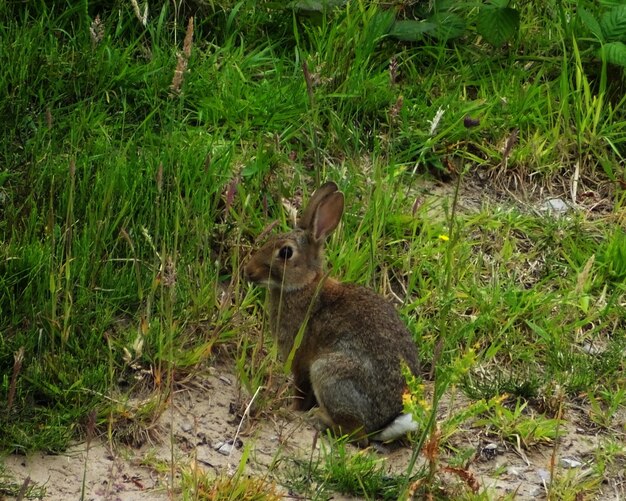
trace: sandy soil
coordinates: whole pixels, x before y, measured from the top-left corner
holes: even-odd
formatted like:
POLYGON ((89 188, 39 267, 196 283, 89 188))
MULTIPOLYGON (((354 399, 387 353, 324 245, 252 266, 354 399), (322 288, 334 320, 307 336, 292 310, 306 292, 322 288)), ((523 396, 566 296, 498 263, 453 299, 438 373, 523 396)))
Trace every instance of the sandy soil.
MULTIPOLYGON (((77 444, 62 455, 9 456, 5 461, 5 466, 19 484, 29 477, 34 482, 45 487, 45 500, 80 499, 83 473, 86 477, 86 500, 157 500, 181 497, 175 490, 168 493, 170 479, 168 471, 163 471, 156 466, 170 464, 173 458, 176 465, 189 465, 195 457, 200 468, 213 471, 216 476, 236 469, 245 445, 251 445, 251 453, 247 464, 248 474, 264 476, 277 458, 309 458, 314 441, 314 430, 302 415, 290 411, 280 412, 271 418, 253 419, 249 425, 231 412, 241 404, 235 376, 225 367, 213 370, 190 388, 177 392, 171 406, 160 418, 159 424, 162 430, 162 440, 158 443, 146 444, 137 450, 118 446, 114 451, 102 440, 86 450, 86 444, 77 444), (220 445, 232 442, 237 435, 236 448, 220 445)), ((464 447, 474 447, 478 451, 469 469, 492 500, 513 492, 519 500, 544 498, 553 450, 550 446, 533 447, 530 451, 517 450, 514 446, 482 436, 480 430, 471 430, 456 437, 451 441, 464 447)), ((577 425, 575 412, 570 414, 565 426, 567 433, 557 452, 557 460, 563 468, 562 458, 572 460, 578 475, 584 473, 600 440, 597 435, 577 425)), ((399 447, 392 451, 378 453, 392 472, 401 472, 406 468, 411 452, 409 447, 399 447)), ((604 486, 601 499, 626 499, 626 476, 618 471, 604 486)), ((445 402, 439 411, 442 417, 448 412, 445 402)), ((319 454, 319 440, 314 453, 319 454)))

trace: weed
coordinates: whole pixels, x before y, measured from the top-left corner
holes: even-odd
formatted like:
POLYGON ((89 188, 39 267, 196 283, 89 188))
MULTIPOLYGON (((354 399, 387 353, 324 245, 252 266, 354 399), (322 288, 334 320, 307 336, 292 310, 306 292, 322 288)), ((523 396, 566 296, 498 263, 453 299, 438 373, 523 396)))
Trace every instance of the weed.
POLYGON ((596 395, 592 390, 586 395, 590 406, 589 417, 592 422, 600 427, 609 429, 613 426, 616 415, 620 408, 626 408, 626 388, 620 387, 612 390, 608 389, 600 389, 596 395))
POLYGON ((182 479, 183 499, 214 501, 252 500, 267 501, 277 501, 283 499, 277 486, 269 480, 259 477, 254 477, 240 474, 232 477, 225 475, 216 478, 203 471, 196 465, 183 470, 182 479))
POLYGON ((575 499, 582 495, 594 493, 598 491, 602 480, 602 475, 600 472, 587 469, 574 468, 576 469, 561 470, 551 482, 547 495, 547 499, 552 500, 575 499))
POLYGON ((623 25, 626 21, 626 9, 621 5, 616 4, 614 5, 608 4, 602 11, 597 6, 594 13, 587 9, 590 6, 582 4, 578 10, 578 16, 582 23, 593 36, 593 42, 600 45, 597 54, 606 62, 626 68, 626 32, 623 28, 623 25))
POLYGON ((559 419, 547 418, 541 415, 527 411, 528 402, 523 403, 518 399, 512 409, 497 401, 492 411, 484 418, 476 420, 474 425, 480 427, 486 426, 486 431, 512 443, 519 449, 526 449, 534 445, 545 443, 552 443, 559 435, 559 419))
POLYGON ((198 463, 194 462, 181 470, 181 483, 183 499, 195 499, 213 501, 249 500, 272 501, 283 499, 280 491, 276 484, 268 478, 251 476, 244 473, 244 469, 251 450, 246 446, 236 470, 216 477, 202 470, 198 463))
POLYGON ((389 473, 385 465, 385 459, 380 457, 375 451, 369 449, 353 452, 345 440, 329 438, 329 445, 322 441, 320 453, 316 460, 310 463, 302 462, 296 463, 296 468, 290 469, 288 481, 290 486, 297 491, 317 499, 327 499, 333 491, 351 495, 374 499, 398 499, 403 479, 399 476, 389 473))

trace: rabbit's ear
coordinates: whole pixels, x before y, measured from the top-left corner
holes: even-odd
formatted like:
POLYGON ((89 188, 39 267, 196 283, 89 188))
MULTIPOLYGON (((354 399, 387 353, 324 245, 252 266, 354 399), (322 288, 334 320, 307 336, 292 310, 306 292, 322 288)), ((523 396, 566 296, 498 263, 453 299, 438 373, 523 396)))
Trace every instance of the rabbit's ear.
POLYGON ((337 191, 324 197, 318 205, 314 216, 313 225, 309 230, 313 238, 317 242, 322 241, 336 228, 340 221, 344 208, 344 196, 342 192, 337 191))
POLYGON ((317 189, 312 195, 306 208, 303 213, 303 214, 298 223, 298 227, 302 229, 311 229, 312 227, 314 218, 318 207, 324 198, 333 193, 338 192, 338 186, 332 181, 324 184, 317 189))

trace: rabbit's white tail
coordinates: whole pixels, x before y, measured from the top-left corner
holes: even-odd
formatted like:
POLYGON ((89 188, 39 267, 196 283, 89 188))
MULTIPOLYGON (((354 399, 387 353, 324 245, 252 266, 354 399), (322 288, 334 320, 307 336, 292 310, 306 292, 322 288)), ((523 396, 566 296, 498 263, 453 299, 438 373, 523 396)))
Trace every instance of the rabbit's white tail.
POLYGON ((403 436, 407 433, 418 429, 418 423, 414 421, 411 414, 400 414, 397 418, 381 431, 376 433, 370 437, 371 440, 383 442, 392 441, 397 439, 403 436))

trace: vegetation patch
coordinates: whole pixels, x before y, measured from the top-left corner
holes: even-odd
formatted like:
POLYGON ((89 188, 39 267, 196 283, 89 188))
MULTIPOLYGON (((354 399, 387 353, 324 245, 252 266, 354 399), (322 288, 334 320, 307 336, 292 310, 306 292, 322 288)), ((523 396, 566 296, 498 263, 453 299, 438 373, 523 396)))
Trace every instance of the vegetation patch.
MULTIPOLYGON (((626 312, 626 175, 625 8, 611 1, 429 2, 277 2, 228 0, 221 2, 68 2, 55 5, 7 2, 0 5, 0 116, 0 328, 0 450, 7 453, 61 452, 78 439, 139 445, 174 437, 162 422, 181 392, 204 380, 207 367, 225 363, 233 369, 238 393, 233 415, 252 428, 283 413, 290 400, 287 377, 269 333, 263 292, 243 280, 243 267, 250 254, 270 233, 287 229, 316 186, 333 179, 346 195, 345 215, 326 247, 331 275, 372 288, 396 304, 419 349, 423 373, 408 384, 405 405, 422 427, 408 442, 412 452, 401 472, 385 470, 382 457, 332 440, 314 461, 291 457, 299 467, 295 478, 271 467, 272 476, 172 474, 167 488, 205 499, 232 499, 221 492, 240 492, 243 500, 289 487, 312 496, 303 478, 319 486, 315 497, 337 492, 372 498, 416 497, 487 499, 491 492, 477 482, 471 471, 495 444, 528 455, 546 449, 553 456, 542 486, 550 499, 570 499, 620 488, 616 473, 624 464, 626 312), (573 423, 602 436, 605 446, 580 462, 588 467, 559 468, 562 444, 573 423), (452 395, 463 395, 454 411, 444 412, 452 395)), ((0 494, 18 496, 21 484, 0 470, 0 494)))

